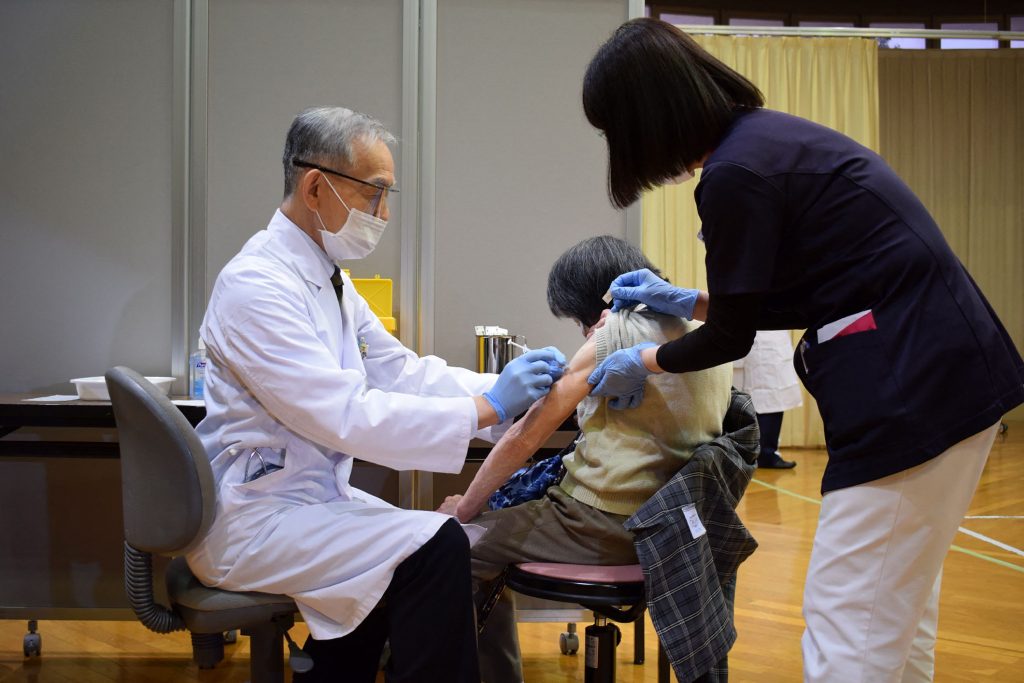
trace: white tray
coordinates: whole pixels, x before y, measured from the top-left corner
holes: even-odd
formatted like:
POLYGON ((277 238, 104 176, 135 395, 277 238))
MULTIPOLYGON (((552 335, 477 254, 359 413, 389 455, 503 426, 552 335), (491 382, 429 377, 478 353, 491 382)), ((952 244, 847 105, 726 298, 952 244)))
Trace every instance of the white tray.
MULTIPOLYGON (((109 400, 109 395, 104 376, 71 379, 70 382, 75 385, 80 400, 109 400)), ((151 377, 147 376, 146 379, 155 385, 158 390, 162 391, 166 395, 170 394, 171 387, 175 379, 174 377, 151 377)))

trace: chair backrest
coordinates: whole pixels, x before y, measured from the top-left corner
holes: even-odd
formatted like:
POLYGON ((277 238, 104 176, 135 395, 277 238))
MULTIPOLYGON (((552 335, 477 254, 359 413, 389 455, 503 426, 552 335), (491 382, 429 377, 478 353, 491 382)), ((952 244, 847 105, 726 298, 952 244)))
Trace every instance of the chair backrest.
POLYGON ((205 450, 190 423, 167 397, 137 372, 125 367, 115 367, 105 374, 119 436, 125 540, 139 550, 167 555, 181 554, 202 536, 212 523, 215 507, 215 492, 212 471, 205 450))

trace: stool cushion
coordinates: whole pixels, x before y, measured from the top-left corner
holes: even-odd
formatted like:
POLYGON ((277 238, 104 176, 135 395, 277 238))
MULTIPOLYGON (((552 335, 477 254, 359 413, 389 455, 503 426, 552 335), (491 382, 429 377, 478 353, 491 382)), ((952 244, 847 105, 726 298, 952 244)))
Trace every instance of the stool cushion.
POLYGON ((518 565, 519 569, 525 572, 551 578, 580 582, 610 584, 625 583, 642 583, 644 579, 640 564, 624 565, 610 565, 606 566, 556 563, 523 563, 518 565))
MULTIPOLYGON (((552 563, 524 563, 509 566, 506 575, 506 584, 517 592, 535 597, 579 604, 592 610, 607 612, 598 608, 615 606, 634 605, 637 616, 645 607, 643 578, 639 565, 623 566, 601 566, 552 563)), ((633 616, 624 621, 637 618, 633 616)))

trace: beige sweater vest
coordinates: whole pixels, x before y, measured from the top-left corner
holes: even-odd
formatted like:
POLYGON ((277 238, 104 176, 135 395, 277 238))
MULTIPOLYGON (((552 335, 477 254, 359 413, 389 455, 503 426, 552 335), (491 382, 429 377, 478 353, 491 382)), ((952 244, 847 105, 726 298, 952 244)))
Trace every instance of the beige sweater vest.
MULTIPOLYGON (((643 400, 637 409, 616 410, 608 407, 608 399, 589 396, 578 405, 577 414, 582 433, 574 451, 563 459, 567 472, 560 486, 574 499, 603 511, 630 516, 684 465, 697 445, 712 440, 721 434, 722 423, 730 402, 732 374, 731 363, 705 370, 679 374, 666 373, 651 375, 645 383, 643 400)), ((696 328, 700 324, 646 311, 624 311, 608 316, 603 327, 595 331, 596 359, 598 364, 615 351, 646 341, 660 344, 679 337, 696 328)))

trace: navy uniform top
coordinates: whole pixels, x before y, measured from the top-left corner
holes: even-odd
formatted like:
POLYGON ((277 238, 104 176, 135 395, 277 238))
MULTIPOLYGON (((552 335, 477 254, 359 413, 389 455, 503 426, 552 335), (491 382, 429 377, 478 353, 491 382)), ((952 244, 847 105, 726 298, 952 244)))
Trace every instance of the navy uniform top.
POLYGON ((793 358, 798 373, 819 404, 830 458, 822 482, 822 492, 871 481, 921 464, 960 441, 996 423, 1009 410, 1024 402, 1024 363, 991 307, 952 251, 922 203, 877 154, 833 130, 787 114, 761 109, 740 114, 706 161, 696 195, 707 251, 706 260, 710 298, 758 294, 757 329, 808 329, 793 358), (832 335, 827 324, 868 311, 857 323, 861 331, 819 341, 832 335))

